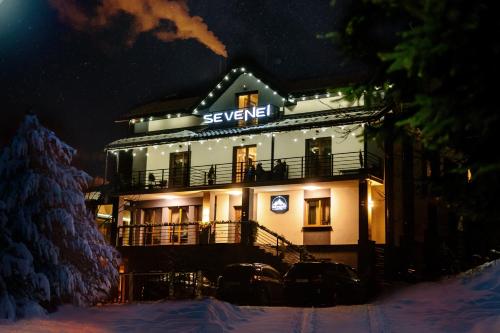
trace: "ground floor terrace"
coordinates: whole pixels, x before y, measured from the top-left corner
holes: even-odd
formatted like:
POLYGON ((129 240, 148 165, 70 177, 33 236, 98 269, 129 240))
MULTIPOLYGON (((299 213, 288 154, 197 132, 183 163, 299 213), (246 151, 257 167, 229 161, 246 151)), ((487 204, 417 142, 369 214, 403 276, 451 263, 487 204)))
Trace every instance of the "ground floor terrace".
MULTIPOLYGON (((361 236, 378 244, 385 244, 385 216, 384 185, 375 181, 363 179, 338 181, 262 186, 239 188, 234 187, 220 189, 127 195, 121 196, 119 206, 123 208, 118 213, 118 247, 194 245, 207 244, 236 244, 249 241, 248 236, 255 232, 250 227, 245 231, 246 221, 257 221, 259 235, 268 234, 270 244, 278 246, 281 240, 297 246, 305 246, 318 253, 319 258, 333 255, 326 249, 335 247, 349 249, 358 244, 361 236)), ((356 260, 355 256, 351 258, 345 257, 341 260, 355 266, 356 260)))

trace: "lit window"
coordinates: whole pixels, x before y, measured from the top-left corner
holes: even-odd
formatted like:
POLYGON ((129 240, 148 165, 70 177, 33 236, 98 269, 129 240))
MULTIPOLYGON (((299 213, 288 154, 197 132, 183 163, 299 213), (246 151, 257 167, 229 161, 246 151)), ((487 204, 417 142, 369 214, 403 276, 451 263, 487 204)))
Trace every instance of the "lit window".
POLYGON ((306 219, 306 226, 321 226, 330 225, 330 198, 319 198, 315 199, 305 199, 306 219))
POLYGON ((238 109, 246 108, 259 105, 258 104, 258 93, 254 91, 255 92, 244 93, 238 94, 237 97, 237 103, 238 109))
MULTIPOLYGON (((254 92, 250 92, 240 93, 236 95, 237 99, 237 108, 240 109, 250 108, 254 106, 258 106, 258 92, 256 91, 252 91, 254 92)), ((238 121, 238 126, 255 125, 259 124, 258 123, 258 118, 253 118, 253 119, 246 122, 243 120, 238 121)))

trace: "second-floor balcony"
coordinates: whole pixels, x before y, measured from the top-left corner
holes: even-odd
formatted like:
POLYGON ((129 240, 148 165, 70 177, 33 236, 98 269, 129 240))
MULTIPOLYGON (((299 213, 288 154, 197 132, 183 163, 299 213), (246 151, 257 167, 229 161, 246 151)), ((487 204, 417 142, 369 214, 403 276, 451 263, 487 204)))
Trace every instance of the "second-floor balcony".
POLYGON ((263 185, 278 182, 283 183, 305 179, 327 179, 357 176, 368 173, 382 179, 382 159, 374 154, 359 151, 333 154, 326 156, 307 156, 280 158, 269 160, 259 160, 248 163, 241 162, 237 163, 226 163, 177 167, 161 169, 133 171, 131 175, 118 175, 118 185, 120 191, 180 189, 195 187, 209 187, 232 184, 263 185))

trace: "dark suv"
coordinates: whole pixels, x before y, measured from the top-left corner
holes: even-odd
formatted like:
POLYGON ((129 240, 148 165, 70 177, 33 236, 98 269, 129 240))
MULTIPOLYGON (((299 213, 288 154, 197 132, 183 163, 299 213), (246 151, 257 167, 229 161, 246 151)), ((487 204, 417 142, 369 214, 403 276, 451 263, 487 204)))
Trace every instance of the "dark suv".
POLYGON ((275 269, 268 265, 260 263, 238 263, 226 266, 222 275, 219 277, 216 295, 219 299, 238 304, 246 304, 261 305, 280 304, 283 300, 283 282, 281 274, 275 269))
POLYGON ((288 304, 295 305, 335 305, 338 303, 359 303, 364 300, 365 288, 356 271, 347 265, 333 262, 301 262, 295 264, 289 269, 284 278, 285 290, 285 297, 288 304))

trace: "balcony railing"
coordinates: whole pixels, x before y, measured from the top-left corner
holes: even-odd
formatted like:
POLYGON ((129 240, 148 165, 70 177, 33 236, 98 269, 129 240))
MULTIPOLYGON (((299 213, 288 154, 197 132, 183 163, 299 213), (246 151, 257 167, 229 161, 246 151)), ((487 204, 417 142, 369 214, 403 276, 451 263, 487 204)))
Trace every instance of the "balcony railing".
POLYGON ((227 163, 192 166, 188 168, 184 167, 178 168, 134 171, 130 177, 122 176, 118 178, 120 190, 182 188, 219 185, 237 183, 253 183, 312 178, 322 178, 343 175, 352 175, 367 171, 382 178, 381 165, 381 158, 371 153, 355 152, 333 154, 326 156, 312 156, 290 157, 271 160, 262 160, 254 161, 251 166, 244 163, 227 163), (276 167, 276 161, 281 161, 281 167, 276 167))
POLYGON ((206 223, 197 222, 181 223, 147 224, 120 226, 118 232, 118 246, 126 247, 131 246, 172 246, 195 245, 222 244, 242 244, 258 246, 268 253, 277 256, 290 263, 313 258, 302 246, 293 244, 280 235, 253 221, 243 222, 221 221, 206 223))

